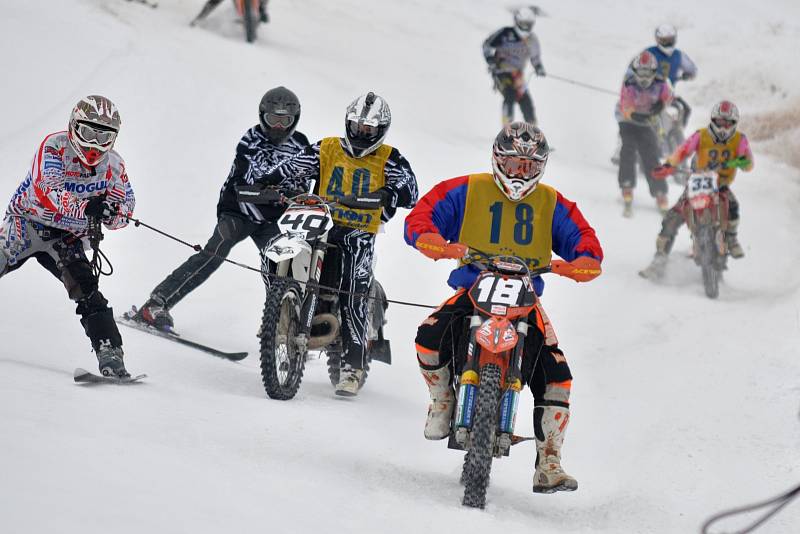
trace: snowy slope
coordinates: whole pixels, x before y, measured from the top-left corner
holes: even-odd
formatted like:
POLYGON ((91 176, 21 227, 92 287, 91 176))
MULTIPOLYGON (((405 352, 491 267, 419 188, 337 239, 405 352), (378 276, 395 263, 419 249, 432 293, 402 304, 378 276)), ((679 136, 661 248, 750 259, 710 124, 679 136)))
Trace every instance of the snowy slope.
MULTIPOLYGON (((534 449, 527 443, 496 464, 485 512, 460 507, 460 455, 421 438, 427 395, 414 361, 413 337, 424 310, 392 306, 388 331, 396 358, 391 368, 376 364, 363 393, 353 401, 334 398, 322 361, 310 361, 299 395, 289 403, 266 400, 258 373, 256 333, 264 291, 258 275, 226 265, 173 311, 180 329, 214 345, 254 354, 238 365, 127 330, 123 331, 129 369, 151 375, 141 387, 86 389, 71 384, 72 369, 95 361, 62 287, 34 263, 0 281, 0 523, 4 532, 201 532, 462 531, 650 533, 693 533, 710 512, 777 493, 800 479, 800 394, 797 215, 799 172, 756 151, 756 171, 738 176, 735 188, 744 213, 740 235, 748 256, 732 264, 717 302, 704 298, 699 273, 687 257, 688 237, 680 234, 665 283, 655 286, 635 276, 651 257, 660 217, 640 187, 634 220, 621 219, 615 171, 608 162, 616 131, 610 96, 545 78, 532 85, 543 129, 556 147, 545 179, 578 203, 597 230, 606 252, 603 277, 588 285, 550 279, 544 300, 576 376, 564 465, 582 484, 574 495, 535 496, 529 493, 534 449)), ((0 89, 0 177, 8 197, 23 177, 35 147, 45 133, 64 128, 70 107, 84 94, 102 92, 118 103, 124 124, 117 148, 126 160, 138 200, 137 217, 193 242, 204 242, 214 224, 216 199, 240 134, 255 122, 257 102, 265 89, 283 83, 299 94, 304 108, 300 127, 312 140, 341 132, 344 106, 358 94, 371 89, 388 98, 395 118, 388 140, 408 157, 425 192, 440 179, 488 168, 491 141, 499 126, 499 98, 493 92, 479 53, 482 39, 509 18, 505 2, 422 0, 271 1, 273 20, 253 46, 244 43, 230 5, 221 6, 199 29, 186 26, 202 2, 172 0, 153 11, 121 0, 58 0, 42 12, 41 3, 0 1, 0 70, 6 74, 0 89)), ((800 41, 799 7, 792 1, 766 1, 756 12, 744 0, 693 2, 544 2, 550 16, 536 23, 549 72, 615 90, 627 61, 651 39, 652 27, 665 20, 679 25, 679 41, 701 68, 699 80, 678 87, 695 109, 691 127, 702 126, 714 101, 733 98, 745 114, 784 109, 797 99, 800 79, 792 53, 800 41)), ((102 290, 118 311, 144 300, 149 290, 192 251, 139 227, 109 234, 103 244, 117 271, 102 281, 102 290)), ((400 215, 380 237, 377 273, 392 298, 437 303, 450 293, 443 282, 450 265, 434 264, 403 245, 400 215)), ((795 503, 762 529, 767 533, 797 532, 800 504, 795 503)), ((531 435, 531 400, 525 394, 518 423, 520 433, 531 435)), ((233 250, 232 259, 257 265, 255 248, 245 243, 233 250)))

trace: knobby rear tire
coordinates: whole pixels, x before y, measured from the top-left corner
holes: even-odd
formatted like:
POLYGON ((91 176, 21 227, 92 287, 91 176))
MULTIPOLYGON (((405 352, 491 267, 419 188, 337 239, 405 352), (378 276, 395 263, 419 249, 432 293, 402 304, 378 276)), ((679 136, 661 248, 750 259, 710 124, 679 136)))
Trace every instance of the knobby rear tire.
POLYGON ((303 377, 306 356, 305 351, 301 353, 296 341, 300 326, 299 312, 301 304, 301 289, 296 281, 285 279, 276 279, 272 283, 266 299, 262 320, 260 360, 262 381, 266 392, 270 398, 280 400, 290 400, 296 395, 303 377))
POLYGON ((486 501, 486 493, 490 476, 498 414, 498 405, 500 397, 500 390, 501 370, 497 365, 487 364, 480 370, 480 383, 469 447, 465 460, 462 475, 462 480, 465 486, 462 504, 469 507, 484 508, 486 501))

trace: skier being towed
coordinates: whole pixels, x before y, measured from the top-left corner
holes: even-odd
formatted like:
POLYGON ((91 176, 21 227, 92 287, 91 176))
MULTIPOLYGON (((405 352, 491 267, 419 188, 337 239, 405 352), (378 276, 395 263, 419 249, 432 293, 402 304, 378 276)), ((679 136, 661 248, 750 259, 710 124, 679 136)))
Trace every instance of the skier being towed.
POLYGON ((104 96, 91 95, 81 99, 72 111, 67 130, 50 134, 40 144, 27 175, 12 197, 0 227, 0 277, 19 268, 30 258, 34 258, 64 284, 70 299, 77 303, 76 310, 97 357, 100 371, 106 377, 129 378, 123 360, 122 339, 107 301, 99 290, 99 277, 88 260, 84 250, 91 225, 99 219, 107 229, 116 230, 126 226, 134 208, 135 200, 122 158, 112 149, 121 125, 120 117, 116 106, 104 96))
POLYGON ((203 283, 220 267, 234 245, 249 237, 261 251, 278 232, 276 221, 284 209, 278 205, 256 204, 239 200, 237 188, 262 185, 269 170, 303 149, 309 144, 305 135, 296 130, 301 110, 298 97, 287 88, 280 86, 265 92, 259 106, 259 123, 248 130, 238 143, 235 158, 229 174, 222 188, 217 206, 217 224, 203 251, 194 254, 178 267, 151 291, 150 297, 134 316, 134 320, 168 332, 175 326, 169 310, 203 283))

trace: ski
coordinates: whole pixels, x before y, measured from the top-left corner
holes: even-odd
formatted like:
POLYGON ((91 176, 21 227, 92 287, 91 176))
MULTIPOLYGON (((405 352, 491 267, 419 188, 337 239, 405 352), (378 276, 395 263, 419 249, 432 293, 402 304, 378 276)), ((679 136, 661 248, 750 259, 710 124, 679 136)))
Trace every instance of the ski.
POLYGON ((147 374, 141 374, 125 378, 105 376, 98 375, 81 368, 76 368, 74 372, 74 380, 76 383, 93 384, 100 384, 105 383, 109 384, 126 385, 140 382, 142 379, 146 378, 147 374))
POLYGON ((127 1, 132 2, 144 5, 153 8, 157 8, 158 6, 158 2, 154 1, 146 0, 129 0, 127 1))
POLYGON ((162 331, 133 319, 137 311, 135 306, 131 311, 125 313, 119 317, 114 317, 117 323, 155 336, 160 337, 214 356, 232 361, 239 361, 247 357, 248 352, 225 352, 203 344, 183 338, 178 333, 162 331))

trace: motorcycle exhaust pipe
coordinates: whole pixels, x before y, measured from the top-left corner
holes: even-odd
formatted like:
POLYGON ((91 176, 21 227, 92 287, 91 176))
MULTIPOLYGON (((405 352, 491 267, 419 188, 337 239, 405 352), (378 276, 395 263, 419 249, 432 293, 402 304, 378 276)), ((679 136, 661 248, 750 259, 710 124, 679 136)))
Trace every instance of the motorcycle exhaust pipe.
POLYGON ((314 350, 322 348, 328 345, 334 341, 339 333, 340 325, 340 321, 334 314, 328 313, 315 315, 312 320, 312 330, 317 331, 322 330, 321 334, 315 335, 310 338, 307 346, 308 350, 314 350))

